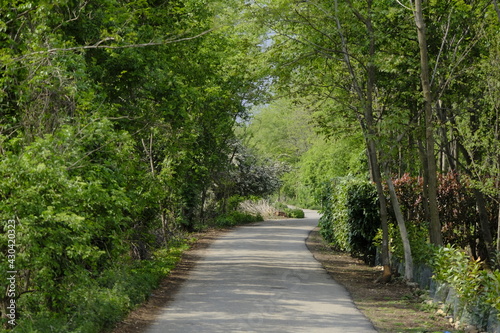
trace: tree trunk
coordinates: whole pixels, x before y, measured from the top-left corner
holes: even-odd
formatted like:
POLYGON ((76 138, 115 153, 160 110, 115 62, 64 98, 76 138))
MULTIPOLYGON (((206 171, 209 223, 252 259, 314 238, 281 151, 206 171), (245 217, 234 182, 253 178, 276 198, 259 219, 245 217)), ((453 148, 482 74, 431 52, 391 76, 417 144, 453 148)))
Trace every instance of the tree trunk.
POLYGON ((483 254, 481 259, 487 261, 491 258, 494 251, 493 243, 493 239, 491 234, 489 221, 488 218, 488 213, 486 207, 486 200, 483 193, 478 189, 473 189, 473 193, 475 194, 476 203, 478 211, 480 224, 480 230, 486 249, 486 253, 483 254))
POLYGON ((379 200, 379 204, 381 224, 382 234, 381 257, 383 269, 383 274, 380 281, 384 283, 390 281, 392 274, 390 263, 389 246, 388 212, 387 209, 387 203, 383 189, 382 180, 375 144, 371 138, 367 138, 367 144, 369 153, 371 169, 371 174, 372 178, 375 183, 379 200))
MULTIPOLYGON (((369 40, 369 52, 370 60, 366 67, 366 85, 361 84, 356 72, 352 65, 346 37, 345 38, 338 14, 335 18, 341 43, 344 62, 351 77, 353 85, 353 88, 359 99, 363 104, 363 113, 364 117, 358 117, 364 133, 367 149, 371 174, 372 179, 376 185, 379 202, 382 233, 383 234, 381 254, 382 264, 384 268, 383 274, 381 278, 381 282, 385 282, 389 281, 392 275, 390 265, 387 203, 385 197, 382 184, 382 178, 378 161, 376 144, 374 140, 377 136, 373 111, 373 98, 376 76, 376 69, 373 61, 375 54, 375 36, 370 14, 365 17, 358 11, 350 0, 346 0, 353 13, 365 26, 369 40)), ((334 0, 335 13, 338 13, 338 0, 334 0)), ((371 8, 372 0, 367 1, 368 12, 371 12, 371 8)))
POLYGON ((386 173, 387 179, 386 181, 388 186, 392 204, 394 210, 400 233, 403 245, 404 250, 405 266, 405 278, 408 282, 413 280, 413 260, 412 255, 411 248, 403 214, 402 213, 392 180, 387 171, 386 173))
MULTIPOLYGON (((447 169, 454 172, 457 170, 455 157, 453 153, 452 145, 453 137, 453 133, 450 133, 451 140, 449 139, 446 127, 442 126, 439 129, 441 135, 442 157, 442 165, 441 170, 445 171, 447 169)), ((437 110, 438 110, 437 114, 439 118, 439 120, 442 124, 446 124, 448 122, 449 118, 447 114, 446 110, 443 106, 443 102, 439 101, 437 110)))
POLYGON ((428 174, 427 165, 428 167, 427 158, 425 152, 425 148, 423 147, 422 142, 419 141, 418 144, 419 154, 423 170, 422 171, 422 175, 423 185, 422 183, 423 190, 422 195, 423 199, 422 203, 423 203, 424 212, 425 216, 423 217, 426 221, 430 221, 429 204, 429 200, 428 200, 426 188, 427 188, 428 174))
MULTIPOLYGON (((486 201, 484 197, 484 193, 478 189, 473 189, 479 216, 479 227, 482 239, 486 248, 486 253, 484 254, 482 259, 486 260, 492 256, 493 252, 493 238, 491 234, 490 226, 486 206, 486 201)), ((457 146, 460 150, 468 166, 473 166, 473 161, 466 149, 461 142, 457 142, 457 146)), ((467 175, 474 179, 474 175, 470 168, 464 168, 467 175)), ((481 249, 479 249, 478 253, 481 253, 481 249)))
MULTIPOLYGON (((383 235, 382 244, 382 262, 384 269, 383 274, 381 278, 381 282, 387 282, 391 279, 392 273, 390 264, 389 245, 389 235, 388 220, 387 203, 383 189, 381 172, 377 152, 376 144, 373 139, 377 134, 375 128, 375 122, 373 114, 373 99, 376 77, 376 69, 372 60, 375 56, 375 38, 374 29, 369 15, 364 18, 355 11, 356 16, 365 23, 370 42, 369 47, 370 61, 367 66, 366 100, 365 111, 365 121, 368 134, 369 135, 368 144, 370 152, 373 177, 376 185, 380 208, 381 226, 383 235)), ((367 1, 370 12, 371 10, 371 1, 367 1)))
POLYGON ((431 243, 439 246, 443 245, 437 200, 437 170, 434 152, 435 148, 432 103, 432 99, 430 81, 428 57, 425 22, 423 17, 422 0, 415 0, 415 21, 417 29, 420 52, 421 64, 421 81, 424 98, 425 118, 425 129, 427 168, 428 171, 427 194, 429 201, 430 224, 429 231, 431 243))
MULTIPOLYGON (((500 253, 500 204, 499 206, 498 216, 497 225, 497 238, 496 249, 497 257, 500 253)), ((499 196, 499 201, 500 199, 500 194, 499 196)), ((499 264, 500 266, 500 263, 498 263, 499 264)))

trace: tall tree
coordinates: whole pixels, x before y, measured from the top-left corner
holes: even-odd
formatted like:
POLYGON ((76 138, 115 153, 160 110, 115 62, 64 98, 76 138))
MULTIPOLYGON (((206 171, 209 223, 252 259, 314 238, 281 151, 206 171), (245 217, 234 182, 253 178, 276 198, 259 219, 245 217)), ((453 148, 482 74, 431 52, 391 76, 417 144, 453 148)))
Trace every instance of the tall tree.
POLYGON ((293 83, 292 89, 299 89, 324 100, 331 100, 331 105, 337 105, 338 116, 343 115, 357 120, 364 135, 372 178, 377 186, 383 233, 382 258, 384 266, 384 279, 390 278, 388 222, 387 204, 383 188, 380 155, 382 149, 379 130, 381 116, 378 92, 377 85, 378 74, 377 61, 377 32, 374 25, 373 18, 378 9, 371 0, 362 3, 349 1, 342 3, 336 1, 329 3, 318 1, 308 1, 299 3, 290 3, 291 9, 283 9, 283 2, 269 10, 269 3, 265 7, 266 11, 276 15, 268 21, 277 41, 273 49, 282 52, 278 57, 284 57, 281 42, 289 47, 286 57, 277 67, 284 66, 278 73, 279 80, 286 82, 285 89, 289 89, 290 78, 293 83), (292 65, 292 69, 283 64, 292 65), (325 25, 325 21, 332 24, 325 25))
POLYGON ((414 11, 415 21, 417 29, 420 54, 421 82, 424 99, 425 121, 425 137, 426 165, 424 165, 424 174, 427 179, 426 188, 430 217, 430 235, 431 243, 438 245, 443 245, 441 230, 441 225, 439 219, 439 212, 437 202, 437 168, 435 156, 434 123, 434 116, 432 108, 433 104, 433 100, 431 92, 430 73, 426 32, 426 27, 424 19, 422 4, 422 0, 415 0, 414 11))

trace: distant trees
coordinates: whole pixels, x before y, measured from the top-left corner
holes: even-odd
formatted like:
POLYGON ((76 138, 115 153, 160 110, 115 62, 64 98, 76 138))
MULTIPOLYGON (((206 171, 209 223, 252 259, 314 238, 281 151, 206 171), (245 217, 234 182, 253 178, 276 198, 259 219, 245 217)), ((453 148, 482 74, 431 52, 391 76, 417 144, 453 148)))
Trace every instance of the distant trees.
POLYGON ((327 139, 320 133, 322 129, 315 124, 313 118, 322 119, 324 109, 314 107, 306 100, 294 100, 287 98, 273 100, 270 104, 253 109, 254 115, 244 134, 245 142, 259 154, 282 165, 282 185, 279 191, 280 199, 303 207, 317 207, 325 185, 333 177, 338 177, 348 174, 358 174, 367 172, 362 136, 353 134, 351 126, 347 123, 338 122, 339 128, 335 137, 327 139))

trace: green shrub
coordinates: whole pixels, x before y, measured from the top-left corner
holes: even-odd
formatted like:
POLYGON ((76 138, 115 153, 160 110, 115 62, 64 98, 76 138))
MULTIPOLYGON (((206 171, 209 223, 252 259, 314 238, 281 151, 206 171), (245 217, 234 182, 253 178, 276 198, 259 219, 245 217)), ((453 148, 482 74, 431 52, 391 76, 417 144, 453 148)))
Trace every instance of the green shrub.
POLYGON ((293 218, 304 218, 305 216, 305 214, 303 210, 299 209, 293 209, 288 208, 284 209, 285 214, 286 213, 288 217, 293 218))
POLYGON ((375 186, 371 183, 362 181, 360 182, 352 182, 348 188, 346 205, 348 213, 349 235, 349 241, 351 249, 351 254, 363 257, 365 262, 373 265, 375 263, 376 247, 374 244, 374 239, 380 226, 380 220, 378 198, 375 186))
POLYGON ((380 224, 380 219, 378 211, 377 196, 375 187, 369 182, 351 177, 339 178, 330 184, 326 185, 323 198, 322 211, 323 215, 320 219, 320 231, 323 237, 336 249, 342 251, 349 252, 354 255, 363 257, 366 262, 373 263, 375 255, 376 248, 374 244, 374 239, 380 224))
POLYGON ((277 202, 273 205, 276 209, 276 210, 280 211, 284 211, 288 209, 289 209, 287 205, 281 202, 277 202))
MULTIPOLYGON (((432 255, 434 250, 432 245, 428 241, 429 233, 427 228, 421 224, 417 224, 412 221, 406 221, 406 226, 412 254, 413 262, 416 264, 429 264, 432 259, 432 255)), ((402 262, 404 261, 404 250, 402 241, 400 231, 397 225, 393 223, 389 223, 389 236, 391 240, 391 252, 393 256, 402 262)), ((382 237, 380 229, 380 241, 376 244, 380 245, 382 237)))
POLYGON ((154 289, 158 287, 160 282, 180 260, 182 252, 189 247, 186 242, 182 241, 167 249, 162 249, 154 252, 152 259, 118 264, 105 270, 96 278, 82 274, 73 281, 68 281, 65 291, 64 307, 57 313, 50 311, 44 304, 44 295, 37 292, 24 294, 19 300, 20 318, 13 332, 61 332, 96 333, 111 328, 136 306, 146 300, 154 289))
POLYGON ((240 204, 247 199, 246 197, 239 195, 233 195, 227 199, 227 202, 226 207, 228 211, 233 211, 237 210, 240 204))
POLYGON ((216 220, 216 225, 219 227, 229 227, 244 224, 256 222, 263 221, 262 216, 258 215, 253 215, 237 211, 233 211, 225 214, 220 215, 216 220))
MULTIPOLYGON (((128 256, 129 249, 130 222, 143 207, 144 201, 138 193, 137 173, 133 171, 139 161, 134 158, 133 141, 127 133, 116 130, 109 120, 101 119, 90 122, 81 128, 77 126, 64 126, 52 134, 37 139, 20 150, 8 150, 0 162, 0 220, 5 222, 11 220, 16 222, 16 242, 23 245, 17 248, 16 269, 19 273, 17 279, 20 289, 19 303, 26 302, 35 318, 39 312, 64 314, 71 306, 68 296, 75 288, 98 276, 117 262, 128 256), (23 293, 29 290, 36 290, 36 292, 23 293)), ((5 229, 0 235, 0 277, 4 279, 7 271, 5 256, 7 243, 7 234, 5 229)))
POLYGON ((479 260, 471 260, 470 256, 463 251, 452 246, 450 247, 444 247, 437 250, 433 261, 434 279, 447 284, 455 291, 461 303, 468 311, 481 320, 483 325, 487 324, 486 322, 492 310, 495 310, 500 320, 500 271, 496 270, 492 271, 485 268, 479 260))
POLYGON ((341 251, 350 252, 351 249, 349 241, 349 232, 347 204, 347 194, 348 184, 353 178, 337 178, 332 182, 325 184, 324 191, 322 198, 322 215, 319 221, 320 233, 325 240, 335 249, 341 251))

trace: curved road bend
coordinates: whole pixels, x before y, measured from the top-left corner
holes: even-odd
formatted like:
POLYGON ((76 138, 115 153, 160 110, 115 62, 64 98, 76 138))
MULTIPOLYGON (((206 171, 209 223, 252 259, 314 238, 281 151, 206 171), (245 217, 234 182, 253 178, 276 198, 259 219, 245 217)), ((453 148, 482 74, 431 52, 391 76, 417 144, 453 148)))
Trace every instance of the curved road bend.
POLYGON ((206 251, 200 261, 191 272, 188 279, 160 315, 154 324, 147 329, 145 333, 182 332, 284 332, 289 333, 296 332, 363 333, 376 332, 372 324, 354 305, 348 292, 333 280, 313 257, 305 245, 305 240, 310 232, 318 223, 319 215, 312 211, 306 211, 306 219, 266 221, 236 228, 215 241, 206 251))

